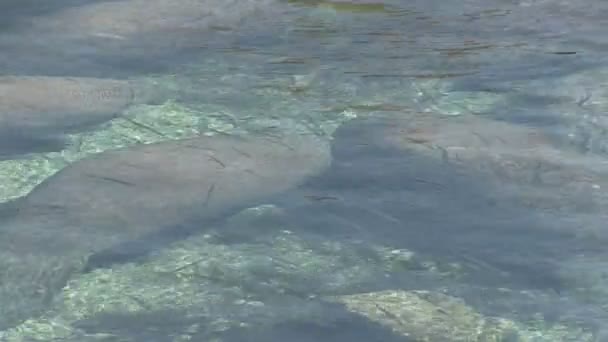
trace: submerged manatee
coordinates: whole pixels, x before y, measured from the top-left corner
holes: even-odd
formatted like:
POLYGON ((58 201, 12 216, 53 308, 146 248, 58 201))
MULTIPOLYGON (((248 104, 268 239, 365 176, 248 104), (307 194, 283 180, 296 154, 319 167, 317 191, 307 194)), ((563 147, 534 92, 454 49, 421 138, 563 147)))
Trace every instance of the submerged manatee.
MULTIPOLYGON (((153 0, 121 0, 117 1, 94 1, 57 9, 41 15, 20 17, 16 18, 14 28, 0 33, 0 68, 6 72, 33 75, 63 75, 122 78, 126 75, 145 75, 161 73, 175 73, 175 67, 183 62, 200 61, 202 51, 212 40, 226 42, 232 36, 225 34, 219 37, 207 34, 220 30, 238 29, 244 22, 254 23, 283 8, 277 0, 179 0, 175 1, 153 0)), ((261 27, 268 30, 268 24, 261 27)))
POLYGON ((107 121, 121 114, 124 109, 134 101, 136 96, 133 84, 129 81, 107 79, 18 76, 2 76, 0 80, 0 143, 0 155, 28 152, 36 147, 43 147, 47 140, 61 140, 61 135, 68 132, 85 129, 93 125, 107 121))
POLYGON ((477 174, 486 176, 500 186, 502 192, 510 192, 517 198, 534 205, 549 208, 590 204, 589 199, 596 204, 608 205, 608 198, 603 193, 602 188, 608 187, 608 165, 601 156, 583 155, 571 149, 561 147, 541 130, 523 125, 517 125, 476 116, 447 117, 428 114, 391 119, 375 127, 374 139, 382 145, 413 152, 434 158, 477 174))
POLYGON ((89 256, 113 246, 173 227, 178 230, 181 222, 187 221, 203 228, 205 220, 216 218, 260 201, 298 185, 310 176, 319 173, 329 165, 330 155, 326 142, 312 135, 300 135, 287 138, 255 137, 240 138, 223 136, 217 137, 205 137, 137 146, 126 149, 105 152, 77 162, 59 172, 41 184, 25 197, 12 203, 10 213, 0 225, 0 330, 12 326, 40 312, 74 272, 82 271, 89 256))
POLYGON ((170 33, 178 31, 187 32, 197 30, 205 30, 216 27, 233 27, 237 25, 245 18, 257 12, 270 9, 275 0, 181 0, 168 2, 161 0, 126 0, 122 1, 98 2, 91 4, 69 8, 45 17, 37 18, 30 23, 31 27, 69 34, 80 34, 120 40, 147 33, 160 32, 170 33))
POLYGON ((88 50, 94 51, 90 57, 95 60, 104 55, 124 56, 123 59, 136 58, 151 63, 157 58, 166 54, 175 55, 181 50, 193 47, 197 50, 206 45, 207 39, 201 35, 219 29, 226 30, 237 29, 245 19, 271 11, 275 11, 277 0, 180 0, 168 2, 163 0, 125 0, 121 1, 103 1, 81 6, 72 7, 46 16, 35 18, 24 24, 28 29, 28 36, 33 34, 35 42, 40 39, 35 36, 41 31, 42 36, 49 35, 54 39, 65 42, 75 42, 81 49, 76 48, 79 54, 88 50))
MULTIPOLYGON (((569 258, 579 258, 582 251, 594 258, 605 255, 606 234, 606 206, 601 206, 591 215, 581 214, 588 208, 577 208, 577 195, 572 189, 573 184, 537 186, 524 177, 535 169, 507 163, 522 158, 531 162, 543 155, 527 154, 535 145, 524 135, 534 130, 480 118, 448 118, 426 114, 418 118, 411 115, 383 120, 376 118, 358 118, 342 125, 333 136, 331 169, 295 190, 308 198, 300 200, 296 196, 290 211, 289 222, 297 222, 298 233, 317 234, 327 240, 364 241, 366 245, 385 246, 390 249, 411 251, 443 263, 454 262, 464 267, 458 281, 473 281, 474 287, 527 288, 560 291, 566 286, 560 264, 569 258), (537 210, 539 206, 561 205, 572 205, 561 210, 537 210), (497 172, 512 171, 511 177, 500 177, 490 166, 497 166, 497 172), (485 142, 481 142, 474 132, 485 138, 485 142), (500 161, 505 163, 505 169, 499 170, 500 161), (503 128, 499 132, 489 128, 503 128)), ((391 277, 375 282, 374 291, 383 286, 390 289, 422 284, 435 286, 437 280, 406 276, 401 279, 391 277)), ((574 160, 568 160, 556 172, 566 179, 568 173, 591 171, 574 167, 574 160)), ((547 149, 555 152, 560 151, 542 139, 536 142, 537 152, 547 149)), ((600 202, 600 194, 584 192, 584 196, 600 202)))

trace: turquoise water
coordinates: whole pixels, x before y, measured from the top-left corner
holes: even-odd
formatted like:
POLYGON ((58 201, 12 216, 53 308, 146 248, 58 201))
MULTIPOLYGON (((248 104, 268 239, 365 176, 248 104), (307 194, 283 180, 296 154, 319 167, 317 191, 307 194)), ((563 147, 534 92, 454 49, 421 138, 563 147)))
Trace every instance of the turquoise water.
POLYGON ((607 137, 604 35, 608 5, 592 0, 583 6, 567 1, 461 1, 453 4, 437 1, 245 1, 183 0, 171 2, 125 0, 117 1, 5 2, 0 5, 0 201, 0 250, 0 339, 8 341, 543 341, 603 341, 608 339, 608 284, 606 280, 607 137))

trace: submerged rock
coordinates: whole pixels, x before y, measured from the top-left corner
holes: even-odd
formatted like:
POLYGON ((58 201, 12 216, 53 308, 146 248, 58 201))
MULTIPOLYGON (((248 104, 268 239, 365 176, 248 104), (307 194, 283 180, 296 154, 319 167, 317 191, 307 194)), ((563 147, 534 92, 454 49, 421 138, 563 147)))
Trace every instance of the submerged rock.
POLYGON ((328 145, 316 136, 300 135, 291 137, 278 137, 264 136, 240 138, 223 136, 217 137, 203 137, 138 146, 126 149, 106 152, 74 163, 45 181, 25 197, 12 203, 11 215, 2 223, 0 310, 0 329, 10 327, 40 312, 50 301, 71 275, 85 268, 89 257, 118 245, 166 230, 169 235, 180 235, 180 230, 201 228, 211 220, 260 201, 297 185, 328 166, 330 158, 328 145))

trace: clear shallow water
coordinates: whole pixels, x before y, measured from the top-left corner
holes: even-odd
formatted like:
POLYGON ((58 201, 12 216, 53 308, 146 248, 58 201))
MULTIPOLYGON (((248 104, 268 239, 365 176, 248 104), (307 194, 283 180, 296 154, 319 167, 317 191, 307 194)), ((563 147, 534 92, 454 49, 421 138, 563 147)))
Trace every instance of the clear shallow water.
POLYGON ((567 1, 467 1, 452 5, 431 1, 351 4, 301 1, 292 3, 185 1, 170 5, 156 2, 135 20, 128 2, 89 2, 42 7, 37 4, 7 3, 0 38, 0 74, 17 78, 3 79, 2 135, 2 197, 10 201, 2 213, 3 236, 2 297, 7 330, 4 339, 163 341, 219 339, 225 341, 405 341, 604 341, 608 304, 605 278, 606 158, 604 31, 606 5, 597 1, 580 8, 567 1), (151 150, 152 159, 141 158, 137 145, 190 138, 209 134, 213 141, 229 136, 206 162, 181 148, 151 150), (236 136, 272 137, 272 141, 241 146, 236 136), (120 148, 130 150, 125 158, 95 157, 120 148), (200 4, 226 6, 207 13, 200 4), (212 173, 235 165, 237 171, 212 173), (257 172, 272 178, 248 178, 257 172), (92 83, 91 77, 114 83, 92 83))

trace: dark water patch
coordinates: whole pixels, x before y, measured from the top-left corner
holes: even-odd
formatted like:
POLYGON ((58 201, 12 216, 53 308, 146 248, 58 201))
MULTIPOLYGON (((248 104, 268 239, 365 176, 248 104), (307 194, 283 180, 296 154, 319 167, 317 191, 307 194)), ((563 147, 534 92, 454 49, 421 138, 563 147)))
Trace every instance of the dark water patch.
MULTIPOLYGON (((175 242, 186 239, 211 227, 221 226, 224 217, 207 220, 203 218, 192 221, 185 220, 177 224, 172 225, 168 227, 162 227, 159 231, 144 235, 137 239, 120 242, 107 248, 96 252, 87 258, 87 263, 82 272, 90 272, 97 269, 104 268, 111 268, 120 264, 127 263, 142 263, 147 261, 152 257, 175 242)), ((230 213, 234 215, 237 211, 230 213)))
POLYGON ((283 341, 306 342, 355 342, 360 341, 381 342, 401 342, 414 341, 404 336, 395 334, 387 327, 382 326, 354 313, 349 312, 339 305, 327 304, 323 316, 308 320, 282 322, 272 325, 262 325, 249 328, 239 328, 231 329, 221 335, 222 341, 231 342, 266 342, 283 341))
POLYGON ((490 89, 494 91, 512 92, 514 90, 518 90, 519 85, 517 81, 524 82, 541 79, 555 79, 598 67, 599 62, 595 60, 552 58, 548 58, 536 55, 532 55, 509 60, 500 60, 479 69, 478 73, 471 77, 462 77, 454 83, 454 90, 479 91, 484 91, 490 89))
MULTIPOLYGON (((246 327, 231 327, 227 329, 219 329, 212 323, 218 317, 206 317, 201 314, 194 314, 186 311, 164 310, 153 310, 149 312, 136 314, 118 313, 99 314, 75 323, 75 327, 88 334, 108 334, 143 342, 152 341, 159 342, 172 341, 177 336, 188 335, 191 340, 199 341, 217 339, 222 341, 257 342, 291 341, 298 342, 317 341, 348 342, 352 341, 379 342, 402 342, 411 341, 407 337, 395 335, 390 330, 359 315, 349 312, 340 305, 320 302, 313 316, 302 307, 267 308, 270 310, 276 309, 286 311, 283 318, 277 317, 276 321, 267 321, 257 322, 255 317, 244 318, 249 322, 246 327), (290 319, 290 316, 300 317, 290 319)), ((229 312, 217 312, 220 316, 229 312)), ((234 326, 237 322, 229 322, 234 326)), ((274 315, 268 312, 269 317, 274 315)))
POLYGON ((537 129, 548 136, 554 135, 554 138, 563 140, 564 136, 562 135, 553 134, 570 125, 570 120, 567 114, 574 112, 581 111, 581 108, 567 99, 556 96, 529 94, 518 92, 513 89, 498 93, 504 96, 504 104, 496 106, 482 116, 488 118, 516 125, 520 125, 537 129))
POLYGON ((134 342, 166 342, 173 341, 176 336, 182 335, 188 331, 191 326, 203 326, 208 323, 206 317, 189 316, 184 312, 167 309, 165 310, 151 310, 147 312, 138 312, 137 314, 119 313, 121 312, 99 314, 77 322, 73 326, 88 334, 99 334, 119 336, 134 342))
POLYGON ((0 160, 17 159, 26 154, 33 153, 39 153, 58 152, 62 150, 67 146, 67 142, 65 138, 59 135, 55 136, 48 136, 24 134, 19 132, 0 130, 0 160))

